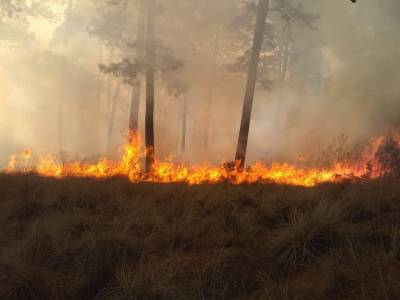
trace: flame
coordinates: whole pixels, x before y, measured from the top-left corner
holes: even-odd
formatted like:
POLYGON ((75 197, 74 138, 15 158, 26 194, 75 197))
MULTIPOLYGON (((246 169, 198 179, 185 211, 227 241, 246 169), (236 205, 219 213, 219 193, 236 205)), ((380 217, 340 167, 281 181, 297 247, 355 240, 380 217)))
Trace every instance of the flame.
MULTIPOLYGON (((385 136, 378 137, 372 140, 361 155, 361 161, 357 163, 336 162, 332 168, 324 169, 297 167, 288 163, 273 163, 269 165, 259 162, 243 170, 239 170, 237 163, 229 164, 227 163, 215 166, 207 164, 192 166, 176 163, 171 158, 164 160, 156 160, 151 174, 147 174, 142 167, 142 161, 145 156, 145 150, 141 147, 141 137, 129 134, 126 143, 119 148, 120 160, 111 160, 104 157, 93 163, 76 161, 66 162, 61 161, 56 155, 50 154, 34 159, 30 150, 24 150, 20 156, 12 155, 7 166, 3 172, 8 173, 24 173, 33 172, 45 177, 63 178, 68 177, 87 177, 103 179, 115 176, 124 176, 134 183, 145 182, 168 183, 183 183, 194 185, 209 183, 214 184, 226 181, 236 184, 268 182, 309 187, 328 182, 337 182, 344 179, 361 178, 376 178, 380 176, 375 156, 378 150, 385 143, 385 136)), ((393 134, 394 139, 400 146, 400 134, 393 134)), ((301 161, 305 160, 302 156, 301 161)))
POLYGON ((9 159, 9 162, 5 170, 6 173, 12 173, 16 171, 17 160, 17 156, 15 155, 11 155, 9 159))

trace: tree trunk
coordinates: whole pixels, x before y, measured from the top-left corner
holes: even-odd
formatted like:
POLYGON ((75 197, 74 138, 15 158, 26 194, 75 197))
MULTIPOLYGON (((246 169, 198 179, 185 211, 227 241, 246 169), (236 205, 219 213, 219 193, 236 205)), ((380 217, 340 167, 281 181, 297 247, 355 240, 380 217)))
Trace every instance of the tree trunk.
MULTIPOLYGON (((139 116, 139 107, 141 91, 141 75, 139 74, 135 77, 135 82, 132 88, 131 97, 130 115, 129 122, 129 130, 131 134, 130 137, 131 138, 136 135, 138 130, 139 116)), ((136 41, 138 46, 137 51, 138 55, 141 56, 143 55, 143 46, 145 37, 146 29, 146 17, 145 6, 142 0, 138 0, 138 20, 136 41)))
POLYGON ((112 99, 111 109, 109 117, 108 127, 107 136, 107 152, 110 154, 112 146, 112 138, 113 134, 115 117, 118 99, 120 91, 121 85, 119 82, 117 86, 115 89, 112 99))
POLYGON ((269 0, 259 0, 255 32, 248 74, 246 89, 244 100, 240 130, 237 147, 236 156, 235 160, 239 163, 239 167, 242 169, 245 163, 249 132, 251 116, 257 76, 257 72, 265 29, 265 25, 269 6, 269 0))
POLYGON ((145 133, 146 155, 146 171, 151 172, 154 165, 154 157, 155 153, 154 144, 154 108, 155 86, 155 72, 154 68, 155 52, 154 30, 155 8, 155 0, 147 0, 147 24, 146 53, 147 66, 146 73, 146 102, 145 125, 145 133))
POLYGON ((181 131, 182 129, 181 136, 181 154, 184 154, 186 149, 186 141, 187 123, 187 96, 185 93, 183 96, 183 107, 182 120, 181 131))

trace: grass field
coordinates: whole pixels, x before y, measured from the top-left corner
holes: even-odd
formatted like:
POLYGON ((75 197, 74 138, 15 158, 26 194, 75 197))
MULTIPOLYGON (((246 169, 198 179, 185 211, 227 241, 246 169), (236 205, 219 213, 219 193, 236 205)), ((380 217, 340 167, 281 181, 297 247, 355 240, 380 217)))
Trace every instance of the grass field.
POLYGON ((260 184, 235 186, 228 184, 192 186, 181 185, 133 184, 122 178, 114 178, 104 181, 85 179, 47 179, 29 175, 0 175, 0 299, 106 299, 113 300, 144 299, 394 299, 400 299, 400 184, 398 180, 386 180, 352 183, 328 184, 312 188, 260 184))

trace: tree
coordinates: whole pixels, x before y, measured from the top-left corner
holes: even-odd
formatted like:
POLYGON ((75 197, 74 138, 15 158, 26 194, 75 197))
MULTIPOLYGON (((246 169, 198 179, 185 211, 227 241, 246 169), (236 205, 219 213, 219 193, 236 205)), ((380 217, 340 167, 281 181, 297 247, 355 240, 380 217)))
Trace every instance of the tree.
MULTIPOLYGON (((131 99, 130 110, 129 122, 130 138, 136 136, 138 130, 139 116, 139 105, 141 90, 141 75, 136 73, 136 78, 134 78, 132 85, 131 99)), ((138 11, 136 40, 138 56, 143 56, 143 47, 140 45, 143 45, 146 31, 145 6, 144 2, 139 0, 138 3, 139 8, 138 11)))
MULTIPOLYGON (((170 95, 177 98, 188 90, 187 84, 181 79, 179 71, 183 69, 184 64, 181 59, 176 58, 172 50, 160 39, 154 37, 154 15, 161 11, 161 2, 138 1, 136 25, 136 33, 134 34, 124 29, 117 35, 121 37, 117 48, 121 57, 119 61, 100 66, 101 71, 106 74, 111 74, 123 83, 131 87, 129 121, 129 129, 134 134, 129 136, 132 138, 137 131, 138 127, 138 120, 139 100, 141 92, 141 79, 146 78, 146 101, 145 124, 146 147, 149 155, 146 165, 152 165, 151 158, 154 154, 154 94, 155 74, 157 74, 157 78, 170 95), (149 19, 151 16, 153 20, 149 19)), ((121 1, 112 2, 113 6, 121 3, 121 1)))
MULTIPOLYGON (((123 55, 126 55, 127 51, 126 45, 128 42, 128 34, 131 32, 127 30, 129 17, 128 10, 129 5, 128 0, 120 0, 113 3, 115 7, 110 7, 106 6, 105 10, 99 12, 101 16, 100 21, 96 29, 98 30, 98 35, 103 37, 107 42, 110 56, 109 57, 110 63, 112 66, 115 52, 119 52, 123 55)), ((114 131, 117 109, 122 83, 119 79, 111 96, 112 78, 109 77, 107 91, 107 99, 109 103, 107 133, 107 151, 111 154, 112 146, 112 139, 114 131)), ((100 70, 104 72, 105 70, 103 65, 100 65, 100 70)))
MULTIPOLYGON (((291 0, 276 0, 273 7, 269 9, 270 14, 269 21, 265 24, 265 28, 262 48, 260 54, 258 70, 257 82, 261 84, 263 88, 271 89, 274 83, 278 83, 284 81, 288 77, 290 64, 295 52, 294 46, 296 37, 294 28, 302 28, 315 29, 315 24, 319 16, 313 13, 305 12, 302 4, 296 4, 291 0)), ((240 53, 235 57, 234 61, 227 66, 229 71, 243 74, 246 73, 251 55, 251 48, 248 44, 250 39, 253 38, 253 30, 258 8, 254 1, 244 3, 241 14, 235 18, 232 24, 237 35, 237 46, 232 51, 240 53)))
POLYGON ((258 6, 255 30, 253 44, 251 56, 245 93, 242 114, 242 118, 237 147, 235 160, 239 163, 239 167, 243 169, 245 161, 247 148, 250 123, 252 108, 257 77, 257 72, 260 56, 264 33, 266 20, 269 6, 269 0, 258 0, 258 6))
MULTIPOLYGON (((243 6, 242 13, 234 20, 233 24, 236 28, 240 28, 237 35, 239 40, 237 51, 242 53, 236 57, 234 62, 228 65, 228 70, 240 73, 245 73, 246 68, 257 68, 248 73, 248 80, 246 90, 245 100, 237 150, 236 158, 239 162, 240 167, 243 167, 247 149, 247 144, 251 115, 251 109, 254 95, 254 91, 256 83, 260 83, 263 88, 272 89, 276 83, 282 91, 285 82, 290 74, 290 66, 296 53, 295 45, 294 24, 304 27, 314 29, 314 25, 318 18, 318 15, 305 12, 302 4, 296 4, 289 0, 276 0, 272 8, 267 2, 267 11, 271 13, 268 22, 264 19, 262 35, 257 37, 254 35, 253 47, 251 50, 247 45, 248 41, 253 34, 251 31, 253 24, 259 22, 261 2, 257 6, 255 1, 245 2, 243 6), (260 45, 260 51, 256 53, 256 59, 254 45, 260 45), (255 76, 255 82, 253 87, 253 76, 255 76)), ((256 24, 256 31, 260 31, 261 24, 256 24)))
POLYGON ((145 1, 139 0, 132 4, 136 6, 136 24, 135 33, 129 30, 130 24, 130 15, 126 12, 130 11, 130 0, 117 0, 107 3, 113 6, 120 7, 119 17, 110 19, 108 10, 102 12, 100 17, 90 31, 98 36, 104 38, 108 41, 108 45, 120 51, 122 58, 119 63, 115 63, 111 60, 109 65, 100 64, 100 68, 102 72, 111 74, 122 78, 123 82, 131 87, 129 122, 129 130, 132 134, 128 138, 133 138, 136 134, 138 129, 139 113, 139 103, 141 92, 142 70, 133 68, 143 68, 144 64, 136 65, 130 61, 140 60, 144 61, 145 47, 146 21, 146 6, 145 1), (109 28, 115 28, 111 32, 109 28))
POLYGON ((149 172, 152 170, 154 163, 154 157, 155 153, 154 144, 154 107, 155 85, 155 70, 154 66, 155 52, 154 27, 155 27, 155 0, 148 0, 147 6, 146 43, 146 101, 145 124, 145 134, 146 156, 146 171, 149 172))
POLYGON ((22 11, 22 7, 23 3, 14 3, 13 1, 9 0, 1 0, 0 3, 0 20, 1 20, 5 17, 12 17, 16 14, 22 11))
MULTIPOLYGON (((112 106, 109 102, 113 95, 115 83, 111 75, 107 78, 100 72, 98 66, 98 62, 108 62, 109 57, 107 52, 110 48, 108 42, 108 35, 98 29, 103 23, 100 18, 105 10, 101 10, 106 6, 100 1, 74 1, 70 4, 70 0, 64 0, 63 6, 58 6, 58 12, 60 16, 58 20, 59 25, 55 29, 51 37, 47 51, 55 55, 58 61, 49 61, 45 64, 55 66, 57 71, 55 79, 58 78, 58 95, 54 99, 55 106, 59 104, 63 107, 59 111, 61 118, 57 115, 57 107, 55 107, 56 113, 55 139, 56 143, 59 135, 62 140, 58 148, 69 152, 76 147, 90 149, 97 152, 104 151, 99 149, 103 145, 107 137, 109 116, 112 106), (107 98, 105 85, 108 78, 110 84, 110 94, 107 98), (61 134, 57 134, 57 122, 61 123, 61 134)), ((110 35, 114 27, 109 27, 110 35)), ((110 15, 116 11, 110 9, 110 15)), ((104 22, 104 28, 110 23, 104 22)))
POLYGON ((187 75, 188 80, 196 80, 196 88, 200 93, 187 95, 187 100, 188 104, 196 106, 197 110, 192 116, 195 118, 201 118, 198 123, 200 127, 193 130, 200 130, 201 137, 198 138, 199 146, 207 149, 211 140, 213 128, 211 122, 215 113, 216 96, 222 85, 218 85, 217 82, 224 79, 226 72, 224 61, 225 56, 229 55, 230 47, 227 46, 231 41, 231 32, 228 25, 237 13, 238 5, 243 0, 205 0, 201 1, 189 0, 176 0, 173 5, 165 5, 165 14, 168 18, 168 24, 174 31, 173 40, 173 44, 180 58, 182 58, 190 71, 187 75), (208 72, 208 77, 198 73, 201 70, 195 66, 201 60, 202 72, 208 72), (199 105, 195 102, 196 98, 203 102, 199 105), (207 87, 203 90, 198 86, 205 86, 207 87))
POLYGON ((33 1, 27 0, 0 0, 0 23, 4 23, 4 19, 11 18, 25 17, 28 16, 33 17, 37 17, 41 16, 49 20, 54 20, 58 17, 58 13, 56 12, 60 5, 64 5, 67 0, 56 0, 52 1, 42 0, 37 0, 33 1))
POLYGON ((30 31, 30 18, 42 17, 50 21, 55 20, 58 16, 56 6, 63 3, 64 0, 54 0, 54 3, 49 3, 45 0, 30 1, 26 0, 0 0, 0 42, 7 43, 10 45, 17 46, 25 45, 35 39, 34 35, 30 31))

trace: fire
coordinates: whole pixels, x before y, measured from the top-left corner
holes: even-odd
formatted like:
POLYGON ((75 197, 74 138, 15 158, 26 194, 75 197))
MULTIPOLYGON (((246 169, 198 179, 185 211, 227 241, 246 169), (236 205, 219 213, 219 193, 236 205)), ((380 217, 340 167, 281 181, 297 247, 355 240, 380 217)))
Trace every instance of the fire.
MULTIPOLYGON (((259 162, 248 167, 244 170, 239 170, 237 164, 223 164, 215 166, 207 164, 192 166, 176 163, 171 158, 164 160, 156 160, 153 171, 149 174, 145 172, 142 166, 142 161, 145 156, 145 151, 142 147, 140 137, 130 135, 129 141, 120 147, 120 160, 111 160, 104 157, 93 163, 75 161, 67 162, 61 161, 56 155, 50 154, 35 159, 30 150, 24 150, 22 154, 18 156, 14 155, 10 157, 9 163, 3 172, 8 173, 25 173, 32 172, 47 177, 61 178, 70 177, 87 177, 103 179, 115 176, 124 176, 134 183, 144 182, 167 183, 183 183, 194 185, 209 183, 214 184, 228 181, 234 184, 265 182, 311 187, 323 183, 340 181, 344 179, 361 178, 376 178, 383 175, 380 164, 377 160, 377 155, 384 145, 386 140, 384 136, 373 139, 361 156, 361 161, 354 163, 336 162, 333 167, 324 169, 299 167, 286 163, 273 163, 269 165, 259 162)), ((400 153, 400 134, 390 135, 397 145, 400 153)))

